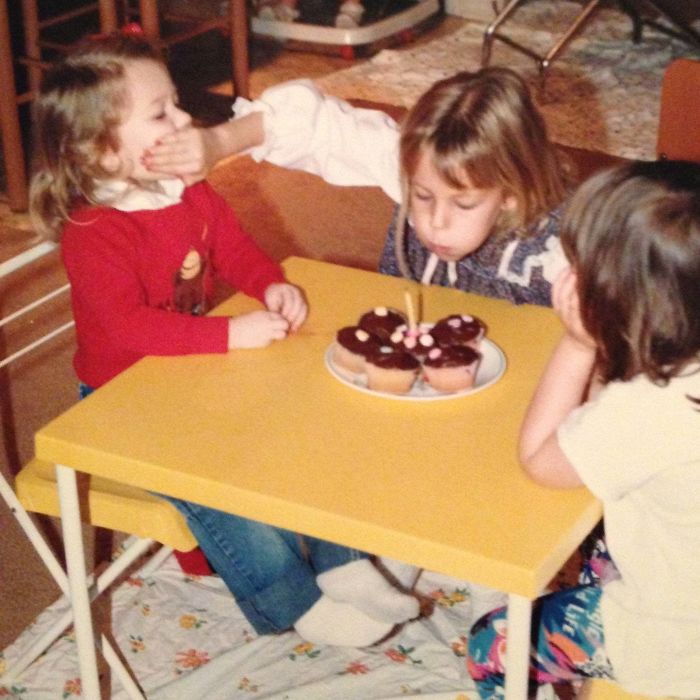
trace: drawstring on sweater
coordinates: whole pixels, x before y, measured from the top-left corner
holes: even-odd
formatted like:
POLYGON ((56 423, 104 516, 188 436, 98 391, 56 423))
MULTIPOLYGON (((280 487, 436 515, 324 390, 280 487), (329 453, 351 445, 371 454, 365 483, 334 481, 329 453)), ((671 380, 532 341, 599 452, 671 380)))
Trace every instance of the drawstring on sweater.
POLYGON ((455 261, 448 261, 447 266, 448 279, 451 285, 451 286, 455 286, 458 278, 457 273, 457 265, 455 261))
MULTIPOLYGON (((440 260, 436 253, 431 253, 421 278, 421 284, 426 285, 431 283, 440 260)), ((447 265, 447 275, 451 286, 455 286, 458 278, 457 269, 457 265, 455 261, 449 261, 445 264, 447 265)))

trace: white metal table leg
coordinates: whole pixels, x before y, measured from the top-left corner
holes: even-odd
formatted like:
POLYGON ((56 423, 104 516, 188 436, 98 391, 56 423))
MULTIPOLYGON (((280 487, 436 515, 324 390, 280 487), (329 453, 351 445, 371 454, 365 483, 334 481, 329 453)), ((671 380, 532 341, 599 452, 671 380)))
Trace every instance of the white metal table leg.
POLYGON ((505 700, 527 700, 532 601, 522 596, 510 593, 508 602, 505 688, 505 700))
POLYGON ((89 594, 87 586, 87 575, 85 562, 76 475, 74 469, 61 465, 56 465, 57 481, 61 511, 62 530, 66 557, 69 586, 80 669, 82 696, 88 700, 100 700, 100 691, 89 594))

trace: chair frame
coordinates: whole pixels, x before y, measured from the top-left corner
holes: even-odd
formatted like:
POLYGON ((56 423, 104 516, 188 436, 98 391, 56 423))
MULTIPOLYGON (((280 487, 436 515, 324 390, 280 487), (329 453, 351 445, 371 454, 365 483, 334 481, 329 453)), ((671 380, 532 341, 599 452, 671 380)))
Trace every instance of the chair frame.
MULTIPOLYGON (((0 495, 6 503, 61 590, 63 599, 70 600, 70 595, 68 576, 36 525, 29 515, 4 476, 0 472, 0 495)), ((123 553, 96 578, 92 575, 86 577, 91 591, 90 599, 93 601, 110 587, 118 577, 126 571, 136 560, 147 552, 156 542, 151 539, 130 536, 125 540, 123 553)), ((69 607, 20 657, 5 670, 1 677, 4 682, 12 682, 58 638, 73 621, 73 610, 69 607)), ((145 700, 145 697, 107 638, 101 633, 100 640, 100 649, 106 661, 132 700, 145 700)), ((146 575, 155 571, 172 552, 171 547, 163 546, 152 557, 142 571, 146 575)), ((63 537, 82 537, 82 533, 68 533, 64 530, 63 537)))
MULTIPOLYGON (((59 489, 59 493, 66 492, 60 505, 50 503, 45 494, 46 490, 55 490, 59 481, 74 478, 74 474, 64 467, 56 466, 56 482, 42 477, 42 470, 47 471, 50 466, 34 460, 21 470, 15 481, 16 487, 21 482, 25 497, 11 486, 6 477, 0 471, 0 497, 6 504, 62 592, 62 599, 69 600, 77 593, 70 590, 67 574, 29 514, 29 510, 48 515, 60 515, 60 508, 79 509, 77 489, 59 489), (40 508, 33 507, 35 499, 40 508)), ((162 544, 141 569, 143 575, 148 575, 157 569, 174 549, 147 536, 129 534, 122 546, 122 553, 107 566, 98 577, 86 575, 82 544, 82 531, 71 531, 62 519, 63 538, 78 543, 81 556, 67 563, 71 567, 78 567, 86 578, 90 603, 107 590, 122 574, 155 545, 162 544)), ((1 677, 4 682, 12 682, 61 635, 73 621, 78 628, 81 621, 73 619, 73 612, 70 605, 19 657, 6 667, 1 677)), ((103 514, 99 514, 99 498, 117 498, 121 504, 131 500, 137 508, 142 501, 111 489, 111 482, 91 480, 87 497, 90 501, 92 514, 91 524, 96 527, 106 527, 115 531, 114 515, 110 518, 106 507, 103 514)), ((144 700, 145 696, 108 639, 101 633, 98 646, 105 660, 131 700, 144 700)), ((0 265, 0 277, 22 268, 53 249, 54 244, 38 245, 0 265)), ((0 369, 74 326, 72 320, 47 333, 0 361, 0 369)), ((1 328, 68 290, 67 283, 0 320, 1 328)), ((185 539, 175 531, 174 521, 185 523, 183 517, 171 506, 163 502, 170 515, 171 524, 160 521, 157 527, 172 530, 172 536, 181 547, 185 539)), ((133 495, 159 500, 136 489, 133 495)), ((85 595, 85 587, 81 587, 79 593, 85 595)))
MULTIPOLYGON (((246 0, 228 0, 228 15, 221 17, 216 17, 206 20, 195 19, 189 15, 169 13, 164 18, 183 23, 187 28, 167 36, 161 33, 161 19, 158 7, 158 0, 138 0, 138 18, 145 34, 149 39, 162 46, 169 46, 189 39, 214 29, 223 30, 230 34, 230 49, 233 85, 236 95, 248 98, 250 94, 249 89, 249 32, 246 0)), ((127 14, 132 14, 127 5, 127 14)))
MULTIPOLYGON (((527 46, 519 43, 500 31, 501 26, 525 0, 510 0, 485 30, 482 45, 481 66, 489 65, 494 39, 500 41, 537 61, 542 82, 548 69, 556 57, 581 28, 590 16, 601 5, 602 0, 587 0, 579 13, 565 32, 544 55, 539 55, 527 46)), ((671 25, 665 24, 643 17, 638 8, 639 0, 618 0, 622 10, 629 15, 633 23, 632 36, 634 43, 639 43, 642 39, 643 26, 648 25, 671 36, 678 38, 697 48, 700 48, 700 34, 692 27, 686 23, 668 0, 645 0, 653 9, 671 25)))
POLYGON ((583 25, 590 15, 603 0, 589 0, 565 32, 544 55, 539 55, 528 47, 521 44, 499 31, 501 26, 524 0, 510 0, 486 29, 483 37, 481 61, 482 66, 489 66, 494 39, 502 42, 537 61, 541 79, 544 80, 545 75, 552 62, 583 25))
MULTIPOLYGON (((68 46, 44 40, 41 35, 44 29, 98 11, 100 32, 108 33, 118 29, 120 12, 117 5, 124 0, 97 0, 82 7, 43 19, 39 17, 37 0, 21 0, 24 37, 24 48, 22 56, 14 57, 11 49, 12 41, 7 0, 0 0, 0 90, 4 97, 0 102, 0 140, 2 144, 6 185, 6 197, 11 211, 26 211, 28 204, 27 169, 19 113, 20 106, 32 101, 39 88, 42 71, 48 66, 42 56, 43 49, 66 50, 68 46), (26 66, 28 89, 20 95, 18 91, 13 68, 16 63, 26 66)), ((146 37, 163 47, 183 41, 216 28, 226 30, 230 35, 232 78, 236 95, 249 97, 249 36, 246 0, 229 0, 228 16, 192 23, 190 29, 168 36, 161 35, 158 0, 138 0, 138 14, 146 37)))

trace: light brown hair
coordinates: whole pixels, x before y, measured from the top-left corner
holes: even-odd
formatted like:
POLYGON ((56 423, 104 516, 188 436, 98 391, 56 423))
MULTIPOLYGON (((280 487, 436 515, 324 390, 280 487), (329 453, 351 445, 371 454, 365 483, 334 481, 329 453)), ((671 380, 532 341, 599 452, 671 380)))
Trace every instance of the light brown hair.
MULTIPOLYGON (((437 172, 454 188, 464 188, 466 178, 475 188, 501 187, 505 196, 515 197, 516 210, 504 216, 496 231, 525 227, 561 203, 566 195, 568 184, 566 167, 555 147, 549 140, 544 120, 534 103, 528 85, 515 71, 500 67, 487 67, 475 72, 461 72, 436 83, 421 96, 402 123, 400 143, 401 180, 403 198, 396 229, 399 238, 403 235, 408 209, 410 182, 422 153, 429 152, 437 172)), ((396 248, 400 266, 406 275, 402 240, 397 240, 396 248)))
POLYGON ((118 35, 85 41, 70 55, 47 71, 34 105, 35 139, 33 174, 30 187, 30 212, 36 230, 47 238, 58 238, 63 223, 69 218, 71 209, 80 202, 93 202, 97 180, 109 178, 110 174, 101 164, 101 158, 108 149, 118 150, 116 130, 121 121, 126 102, 124 74, 126 62, 140 60, 162 61, 159 52, 142 37, 118 35))
POLYGON ((700 358, 700 164, 675 161, 651 161, 619 166, 592 177, 577 190, 565 215, 561 235, 562 246, 577 274, 582 322, 598 346, 597 369, 604 381, 627 380, 640 373, 661 384, 681 372, 686 365, 700 358))

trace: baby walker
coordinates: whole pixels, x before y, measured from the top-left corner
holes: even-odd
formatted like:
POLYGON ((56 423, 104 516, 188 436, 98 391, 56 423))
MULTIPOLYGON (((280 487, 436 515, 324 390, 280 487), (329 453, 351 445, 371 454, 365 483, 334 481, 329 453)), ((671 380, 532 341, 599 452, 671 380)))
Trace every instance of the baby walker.
POLYGON ((314 0, 317 6, 321 1, 327 7, 332 5, 331 11, 335 17, 324 17, 321 11, 321 23, 315 23, 312 11, 304 12, 305 0, 257 0, 257 13, 251 18, 251 29, 253 33, 283 40, 292 40, 340 47, 341 56, 350 60, 355 57, 355 47, 368 45, 391 36, 397 36, 404 41, 409 41, 414 37, 413 28, 439 11, 440 0, 407 0, 403 2, 394 0, 375 1, 372 7, 372 0, 342 0, 336 4, 329 0, 314 0))

